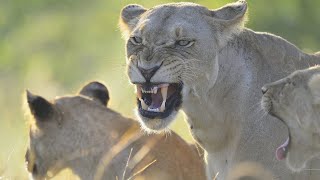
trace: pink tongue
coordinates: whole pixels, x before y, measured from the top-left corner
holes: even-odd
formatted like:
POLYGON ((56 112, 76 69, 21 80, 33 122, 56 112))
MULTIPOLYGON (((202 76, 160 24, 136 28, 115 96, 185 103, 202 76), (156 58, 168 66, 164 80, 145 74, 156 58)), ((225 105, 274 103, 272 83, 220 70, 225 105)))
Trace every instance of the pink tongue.
POLYGON ((162 101, 162 96, 160 92, 159 93, 160 89, 157 93, 158 94, 153 94, 151 95, 152 101, 151 105, 149 106, 153 109, 160 108, 161 105, 163 100, 162 101))
POLYGON ((287 153, 288 147, 287 147, 289 143, 289 136, 286 141, 281 145, 277 148, 276 152, 276 156, 277 160, 281 160, 285 159, 287 153))

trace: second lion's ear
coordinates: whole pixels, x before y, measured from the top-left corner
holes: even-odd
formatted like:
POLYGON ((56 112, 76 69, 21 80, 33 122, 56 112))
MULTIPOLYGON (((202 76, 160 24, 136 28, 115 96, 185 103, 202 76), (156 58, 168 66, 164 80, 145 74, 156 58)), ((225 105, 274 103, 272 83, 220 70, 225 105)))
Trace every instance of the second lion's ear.
POLYGON ((26 96, 30 111, 37 121, 44 121, 48 119, 53 115, 54 109, 52 104, 42 97, 37 95, 32 94, 32 93, 27 90, 26 92, 26 96))
POLYGON ((86 85, 80 90, 79 94, 86 96, 92 99, 93 100, 98 102, 104 105, 105 106, 107 106, 109 99, 109 93, 107 87, 103 84, 99 82, 95 81, 91 82, 86 85))

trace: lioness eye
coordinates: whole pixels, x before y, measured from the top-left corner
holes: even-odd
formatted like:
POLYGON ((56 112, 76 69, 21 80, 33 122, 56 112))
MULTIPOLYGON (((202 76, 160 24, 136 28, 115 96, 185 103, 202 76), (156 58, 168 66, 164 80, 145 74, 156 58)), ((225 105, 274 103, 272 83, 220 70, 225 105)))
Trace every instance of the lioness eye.
POLYGON ((179 46, 190 47, 193 43, 193 41, 184 40, 181 40, 177 41, 177 43, 179 46))
POLYGON ((291 81, 288 83, 293 86, 295 86, 295 82, 291 81))
POLYGON ((130 40, 133 44, 137 45, 141 45, 142 43, 142 38, 138 37, 131 37, 130 40))
POLYGON ((295 82, 294 82, 290 79, 288 79, 287 82, 288 86, 289 85, 295 86, 295 82))

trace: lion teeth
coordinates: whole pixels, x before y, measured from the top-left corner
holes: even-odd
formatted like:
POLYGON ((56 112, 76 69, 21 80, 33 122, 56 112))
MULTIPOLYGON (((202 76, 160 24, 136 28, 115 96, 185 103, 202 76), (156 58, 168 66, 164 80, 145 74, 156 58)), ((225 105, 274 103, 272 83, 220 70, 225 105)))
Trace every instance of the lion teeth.
POLYGON ((153 90, 153 94, 157 94, 158 88, 159 87, 154 87, 153 90))
POLYGON ((148 105, 144 102, 144 100, 140 98, 139 101, 140 99, 142 109, 147 110, 148 109, 148 105))
POLYGON ((155 86, 151 88, 149 89, 151 90, 147 90, 142 87, 138 86, 137 85, 137 89, 139 88, 142 93, 144 93, 157 94, 159 87, 160 89, 165 88, 167 89, 169 85, 167 84, 160 84, 162 85, 155 86))
POLYGON ((167 97, 168 86, 166 87, 162 87, 161 89, 161 93, 163 101, 164 101, 168 98, 167 97))
POLYGON ((159 108, 154 109, 149 107, 148 110, 148 111, 155 112, 160 112, 159 108))
POLYGON ((142 94, 141 89, 139 86, 136 86, 136 90, 137 96, 140 100, 142 98, 142 94))
POLYGON ((164 100, 161 105, 160 110, 160 112, 164 112, 165 110, 165 106, 166 100, 164 100))
POLYGON ((150 94, 155 92, 154 89, 148 90, 150 91, 146 90, 144 90, 143 88, 141 89, 142 93, 150 93, 150 94))
MULTIPOLYGON (((169 84, 159 84, 161 85, 149 86, 144 87, 140 85, 137 85, 136 87, 136 91, 138 99, 140 100, 141 108, 144 110, 152 112, 164 112, 166 109, 166 100, 167 100, 169 84), (162 101, 161 105, 156 107, 149 107, 142 98, 144 94, 157 94, 158 92, 158 90, 160 90, 162 101)), ((154 98, 152 95, 151 98, 154 98)), ((147 97, 150 98, 150 97, 151 96, 147 97)), ((153 103, 152 101, 151 105, 153 103)))

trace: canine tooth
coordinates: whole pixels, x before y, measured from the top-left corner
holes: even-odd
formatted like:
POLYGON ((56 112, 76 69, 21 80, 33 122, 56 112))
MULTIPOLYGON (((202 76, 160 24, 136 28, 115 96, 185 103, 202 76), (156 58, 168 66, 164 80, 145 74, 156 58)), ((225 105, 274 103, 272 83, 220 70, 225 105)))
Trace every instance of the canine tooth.
POLYGON ((148 110, 148 111, 155 112, 159 112, 160 111, 159 108, 153 109, 149 107, 148 110))
POLYGON ((158 87, 163 88, 164 87, 168 87, 170 85, 168 84, 162 84, 158 85, 158 87))
POLYGON ((165 106, 166 100, 164 100, 161 105, 160 110, 160 112, 164 112, 165 110, 165 106))
POLYGON ((136 87, 137 96, 140 100, 142 96, 141 92, 141 88, 138 86, 136 86, 136 87))
POLYGON ((142 109, 147 110, 148 109, 148 105, 146 104, 142 98, 139 99, 142 107, 142 109))
POLYGON ((157 94, 158 87, 154 87, 153 89, 153 93, 156 94, 157 94))
POLYGON ((167 96, 168 86, 166 87, 162 87, 161 90, 162 98, 164 102, 167 98, 167 96))

